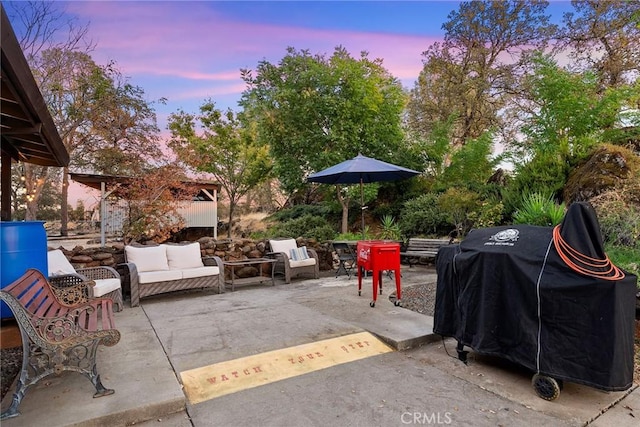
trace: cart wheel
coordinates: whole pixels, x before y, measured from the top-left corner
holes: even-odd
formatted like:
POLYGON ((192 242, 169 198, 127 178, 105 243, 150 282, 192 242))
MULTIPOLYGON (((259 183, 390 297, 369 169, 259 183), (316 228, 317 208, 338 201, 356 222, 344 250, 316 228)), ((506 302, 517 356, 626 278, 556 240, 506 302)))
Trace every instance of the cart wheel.
POLYGON ((371 301, 370 303, 370 307, 373 307, 371 308, 375 307, 375 301, 371 301))
POLYGON ((532 385, 538 396, 543 399, 550 401, 555 400, 559 396, 560 392, 560 386, 554 378, 547 376, 539 374, 535 374, 532 379, 532 385))
POLYGON ((396 300, 395 302, 394 300, 394 306, 399 306, 401 305, 401 301, 400 300, 396 300))
POLYGON ((358 291, 358 296, 361 296, 361 291, 358 291))

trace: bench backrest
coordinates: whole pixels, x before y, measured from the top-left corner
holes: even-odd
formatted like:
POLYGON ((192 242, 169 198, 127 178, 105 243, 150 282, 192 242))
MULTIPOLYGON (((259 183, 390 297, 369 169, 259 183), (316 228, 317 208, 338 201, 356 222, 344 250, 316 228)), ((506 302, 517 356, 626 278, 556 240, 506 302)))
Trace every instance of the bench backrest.
POLYGON ((49 283, 42 273, 38 270, 34 269, 29 269, 25 274, 8 286, 2 289, 2 291, 12 295, 31 316, 35 316, 43 318, 48 317, 60 317, 69 311, 70 307, 58 300, 49 283))
MULTIPOLYGON (((76 304, 68 304, 58 298, 53 288, 42 273, 35 269, 28 269, 25 274, 8 286, 2 289, 0 296, 12 309, 21 327, 26 327, 33 332, 27 334, 33 339, 38 339, 34 334, 51 342, 62 342, 71 335, 78 333, 78 328, 92 333, 106 345, 113 345, 119 341, 121 335, 115 328, 113 312, 113 301, 109 298, 97 298, 86 302, 82 301, 76 304), (31 326, 23 325, 26 320, 31 326), (51 326, 56 323, 56 327, 51 326)), ((44 345, 41 341, 38 345, 44 345)))
POLYGON ((413 238, 408 241, 407 250, 413 250, 438 249, 442 246, 448 245, 450 243, 449 240, 441 239, 431 239, 413 238))

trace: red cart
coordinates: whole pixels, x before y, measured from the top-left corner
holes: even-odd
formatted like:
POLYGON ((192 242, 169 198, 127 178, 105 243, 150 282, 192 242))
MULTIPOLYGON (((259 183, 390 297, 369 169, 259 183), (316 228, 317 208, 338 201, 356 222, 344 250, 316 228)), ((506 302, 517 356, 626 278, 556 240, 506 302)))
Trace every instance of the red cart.
POLYGON ((373 287, 373 299, 369 305, 374 308, 377 298, 378 291, 382 293, 382 274, 385 270, 394 272, 396 284, 396 293, 397 297, 394 305, 400 306, 401 293, 400 254, 400 244, 395 242, 379 241, 358 241, 357 246, 358 288, 358 294, 361 295, 362 279, 363 271, 372 271, 373 287))

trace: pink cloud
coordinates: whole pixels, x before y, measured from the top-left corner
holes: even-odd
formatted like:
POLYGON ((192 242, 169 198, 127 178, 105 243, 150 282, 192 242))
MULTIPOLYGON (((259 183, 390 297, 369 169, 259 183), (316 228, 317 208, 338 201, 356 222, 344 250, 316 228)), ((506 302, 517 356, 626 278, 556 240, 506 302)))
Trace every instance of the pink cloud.
POLYGON ((94 55, 99 62, 115 59, 126 74, 142 74, 152 76, 170 76, 192 80, 218 81, 239 79, 239 68, 255 68, 260 60, 277 61, 285 55, 288 45, 300 49, 308 49, 313 53, 330 55, 336 46, 341 45, 357 56, 363 50, 370 52, 370 56, 383 58, 385 67, 399 79, 416 79, 422 67, 421 54, 435 39, 397 34, 309 29, 291 26, 280 26, 231 21, 219 15, 208 2, 163 2, 150 4, 145 2, 74 2, 69 4, 69 10, 83 18, 91 19, 90 31, 98 46, 94 55))

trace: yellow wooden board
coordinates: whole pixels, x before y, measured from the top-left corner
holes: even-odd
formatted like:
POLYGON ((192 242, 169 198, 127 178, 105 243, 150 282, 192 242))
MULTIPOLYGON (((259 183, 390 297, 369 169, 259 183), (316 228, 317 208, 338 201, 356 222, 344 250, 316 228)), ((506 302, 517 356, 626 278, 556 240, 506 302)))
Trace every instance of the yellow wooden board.
POLYGON ((218 363, 204 367, 185 371, 180 374, 186 396, 193 405, 217 397, 311 372, 393 351, 394 350, 367 332, 362 332, 259 354, 218 363))

